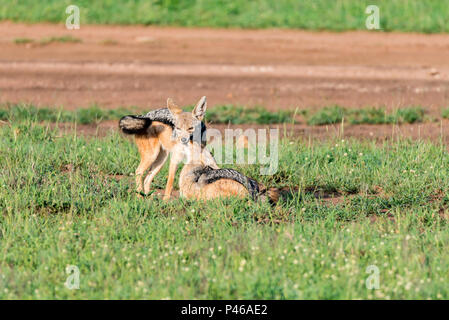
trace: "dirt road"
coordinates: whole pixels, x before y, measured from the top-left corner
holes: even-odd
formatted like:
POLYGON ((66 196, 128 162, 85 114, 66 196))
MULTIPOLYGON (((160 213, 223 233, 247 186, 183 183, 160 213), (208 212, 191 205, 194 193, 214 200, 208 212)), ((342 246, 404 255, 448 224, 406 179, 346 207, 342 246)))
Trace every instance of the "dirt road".
POLYGON ((449 37, 445 35, 429 35, 374 32, 354 32, 336 33, 287 30, 226 30, 171 28, 132 26, 81 26, 80 30, 66 31, 65 26, 48 24, 28 25, 5 22, 0 24, 0 102, 32 102, 38 105, 62 106, 72 108, 87 106, 95 102, 106 108, 132 104, 147 109, 161 106, 167 97, 172 96, 180 105, 193 104, 201 95, 207 95, 210 105, 227 103, 252 105, 259 104, 271 109, 311 108, 334 104, 352 107, 385 105, 389 109, 409 105, 424 105, 431 115, 439 115, 441 107, 449 105, 449 37), (43 38, 69 35, 81 39, 82 43, 60 43, 38 44, 43 38), (19 38, 32 38, 36 43, 17 44, 13 41, 19 38))

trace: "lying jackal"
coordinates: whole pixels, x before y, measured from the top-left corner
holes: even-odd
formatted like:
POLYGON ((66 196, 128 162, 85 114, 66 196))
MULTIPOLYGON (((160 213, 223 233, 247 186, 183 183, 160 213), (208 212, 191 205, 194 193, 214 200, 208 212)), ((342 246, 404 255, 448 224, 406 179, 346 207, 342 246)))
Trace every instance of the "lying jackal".
POLYGON ((237 196, 242 198, 250 195, 252 199, 257 200, 259 197, 263 199, 267 197, 271 203, 276 203, 279 198, 279 193, 278 189, 272 188, 268 189, 262 188, 257 181, 248 177, 233 169, 220 169, 216 164, 215 160, 211 154, 204 146, 200 145, 197 141, 193 140, 185 144, 180 144, 184 149, 187 160, 180 174, 179 184, 181 196, 192 199, 204 200, 221 197, 237 196))

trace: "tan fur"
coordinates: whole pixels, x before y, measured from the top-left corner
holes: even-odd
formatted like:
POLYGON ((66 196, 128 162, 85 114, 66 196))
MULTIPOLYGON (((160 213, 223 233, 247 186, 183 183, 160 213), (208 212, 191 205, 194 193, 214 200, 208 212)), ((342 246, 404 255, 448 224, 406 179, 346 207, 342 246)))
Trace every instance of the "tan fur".
MULTIPOLYGON (((187 145, 182 146, 186 149, 187 164, 183 168, 180 174, 179 187, 182 196, 189 199, 206 200, 223 197, 230 197, 232 196, 242 198, 248 197, 250 193, 246 187, 237 181, 230 179, 222 178, 211 183, 205 183, 204 180, 199 179, 196 170, 208 166, 214 169, 219 169, 213 157, 209 151, 201 146, 196 142, 191 142, 187 145)), ((267 199, 273 204, 279 200, 279 190, 275 188, 267 189, 259 184, 263 188, 258 195, 263 199, 267 199)))
POLYGON ((221 179, 209 184, 201 184, 194 181, 194 177, 191 173, 193 169, 199 165, 201 166, 205 164, 186 164, 182 170, 180 176, 180 185, 179 185, 182 196, 189 199, 207 200, 219 197, 229 197, 234 196, 243 198, 248 196, 248 190, 241 184, 233 180, 227 179, 221 179))

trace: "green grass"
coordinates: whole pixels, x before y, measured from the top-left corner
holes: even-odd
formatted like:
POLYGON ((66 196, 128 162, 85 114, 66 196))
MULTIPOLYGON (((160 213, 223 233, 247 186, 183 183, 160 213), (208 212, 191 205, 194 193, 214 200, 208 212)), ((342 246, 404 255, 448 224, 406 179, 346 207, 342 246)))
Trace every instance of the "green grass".
POLYGON ((409 123, 422 122, 424 119, 424 109, 421 107, 414 107, 400 108, 389 114, 382 108, 375 108, 347 109, 336 105, 336 106, 325 107, 310 115, 306 115, 308 125, 322 125, 339 123, 343 121, 352 124, 378 124, 409 123))
MULTIPOLYGON (((138 114, 146 112, 137 111, 135 107, 129 108, 107 109, 103 109, 95 105, 87 108, 81 108, 74 111, 70 111, 62 109, 43 107, 39 108, 33 105, 25 104, 6 104, 0 106, 0 120, 7 121, 28 121, 26 120, 57 122, 74 122, 82 124, 86 124, 97 123, 103 120, 117 120, 121 117, 128 114, 138 114)), ((242 124, 246 123, 253 124, 267 124, 291 122, 293 121, 292 117, 294 113, 290 111, 283 111, 271 112, 262 107, 246 108, 241 106, 225 105, 220 105, 210 108, 207 117, 207 121, 214 123, 223 123, 242 124)), ((191 111, 193 107, 189 106, 184 109, 191 111)))
MULTIPOLYGON (((233 199, 203 203, 178 199, 166 202, 156 198, 137 199, 133 192, 134 182, 133 171, 139 162, 137 150, 131 140, 114 133, 102 138, 85 138, 74 134, 66 135, 30 120, 0 125, 0 299, 59 299, 74 298, 121 299, 142 298, 291 299, 295 298, 362 299, 380 298, 403 299, 449 298, 447 282, 449 229, 448 225, 449 157, 445 146, 404 140, 377 145, 371 142, 345 141, 338 140, 313 144, 296 140, 280 142, 279 171, 274 176, 258 176, 258 166, 232 166, 270 186, 288 186, 300 188, 273 208, 264 203, 233 199), (70 290, 64 287, 66 265, 77 265, 80 270, 80 290, 70 290), (365 288, 366 268, 375 264, 380 270, 380 289, 376 291, 365 288), (328 202, 315 198, 313 190, 342 194, 339 202, 328 202)), ((166 166, 154 181, 157 186, 164 187, 167 171, 166 166)))
POLYGON ((78 43, 82 42, 82 40, 69 35, 67 36, 56 36, 44 38, 39 41, 39 44, 44 45, 50 44, 53 43, 78 43))
POLYGON ((4 105, 0 105, 0 120, 16 122, 29 121, 67 122, 75 122, 81 124, 85 124, 98 123, 105 120, 116 120, 127 114, 136 114, 135 108, 102 109, 95 105, 87 108, 80 108, 75 111, 70 111, 62 109, 43 107, 39 108, 33 105, 25 104, 6 104, 4 105))
POLYGON ((12 41, 17 44, 21 44, 36 43, 40 45, 47 45, 53 43, 78 43, 82 42, 82 40, 69 35, 67 36, 62 36, 56 37, 58 36, 42 38, 41 40, 37 41, 33 39, 27 38, 17 38, 12 41))
MULTIPOLYGON (((388 31, 409 31, 431 33, 449 31, 449 2, 444 0, 423 1, 419 0, 282 0, 275 1, 269 0, 242 1, 238 0, 194 0, 190 1, 172 0, 149 1, 143 0, 128 1, 124 0, 106 0, 98 1, 78 0, 76 4, 80 7, 81 17, 81 24, 130 24, 217 27, 261 28, 293 28, 319 30, 366 30, 365 23, 367 16, 364 11, 368 5, 379 5, 381 29, 388 31)), ((14 21, 37 22, 47 21, 64 24, 68 15, 64 12, 67 6, 73 4, 70 0, 46 0, 42 1, 26 0, 18 1, 0 0, 0 18, 14 21)))
POLYGON ((33 43, 34 41, 33 39, 25 38, 15 38, 14 41, 14 43, 19 44, 24 44, 33 43))
POLYGON ((287 123, 295 123, 293 118, 294 114, 292 111, 281 110, 273 112, 266 110, 264 107, 258 106, 251 108, 247 108, 243 106, 229 105, 217 105, 207 111, 207 120, 212 123, 248 124, 262 124, 287 123))
MULTIPOLYGON (((313 113, 308 110, 293 111, 289 110, 269 111, 262 106, 248 107, 233 105, 217 105, 209 108, 206 118, 207 122, 213 124, 263 124, 298 123, 297 115, 301 115, 309 125, 321 125, 341 123, 344 118, 345 123, 354 124, 396 124, 421 122, 426 120, 423 107, 408 107, 398 109, 391 113, 387 113, 383 108, 372 108, 350 109, 338 106, 324 107, 313 113)), ((126 114, 141 114, 147 111, 139 111, 137 107, 122 107, 115 109, 103 109, 96 105, 86 108, 80 108, 74 111, 70 111, 60 108, 38 107, 28 104, 2 104, 0 108, 0 120, 17 122, 22 121, 75 122, 81 124, 87 124, 98 123, 104 120, 117 120, 126 114)), ((442 117, 447 118, 449 114, 448 109, 442 109, 442 117)), ((192 105, 183 108, 188 111, 192 110, 192 105)))
POLYGON ((448 119, 449 119, 449 107, 445 108, 444 107, 441 111, 441 114, 443 118, 448 119))

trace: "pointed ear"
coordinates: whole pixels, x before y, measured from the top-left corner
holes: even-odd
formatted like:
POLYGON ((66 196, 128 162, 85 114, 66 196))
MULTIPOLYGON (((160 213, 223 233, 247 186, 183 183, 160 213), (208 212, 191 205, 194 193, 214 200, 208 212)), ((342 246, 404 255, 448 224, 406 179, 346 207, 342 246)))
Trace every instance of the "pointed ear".
POLYGON ((203 96, 199 101, 194 109, 193 109, 192 113, 194 117, 201 121, 202 121, 206 112, 207 106, 206 96, 203 96))
POLYGON ((174 115, 179 113, 183 111, 175 104, 171 98, 168 98, 167 101, 167 109, 174 115))

